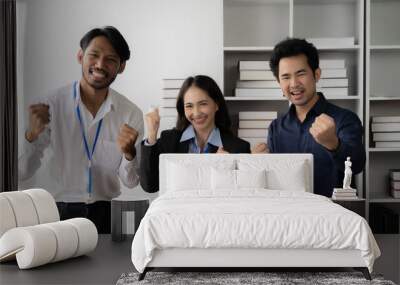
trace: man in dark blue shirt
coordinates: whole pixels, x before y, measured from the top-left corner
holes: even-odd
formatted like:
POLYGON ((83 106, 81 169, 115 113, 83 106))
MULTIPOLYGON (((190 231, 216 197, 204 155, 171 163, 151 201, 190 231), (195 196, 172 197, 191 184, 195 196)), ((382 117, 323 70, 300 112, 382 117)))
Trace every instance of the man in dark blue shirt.
POLYGON ((298 39, 287 39, 276 45, 271 56, 270 67, 281 87, 283 94, 291 103, 289 110, 286 114, 273 121, 269 128, 268 137, 268 148, 271 153, 312 153, 314 157, 314 193, 330 197, 334 187, 342 187, 345 157, 351 157, 353 174, 357 174, 363 170, 365 163, 365 152, 362 141, 363 128, 357 115, 350 111, 339 107, 327 101, 321 93, 316 93, 316 84, 321 75, 318 53, 317 49, 311 44, 304 40, 298 39))

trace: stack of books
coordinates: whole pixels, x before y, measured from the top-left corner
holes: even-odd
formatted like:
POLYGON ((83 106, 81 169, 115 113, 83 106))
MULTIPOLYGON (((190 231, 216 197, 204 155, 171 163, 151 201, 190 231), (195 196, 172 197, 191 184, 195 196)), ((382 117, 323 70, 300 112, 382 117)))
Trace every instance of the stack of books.
POLYGON ((326 98, 334 96, 349 96, 348 88, 349 82, 347 75, 347 69, 345 66, 345 59, 320 59, 321 78, 317 83, 317 91, 322 92, 326 98))
POLYGON ((355 38, 353 37, 325 37, 323 38, 307 38, 306 40, 316 46, 317 50, 319 48, 331 48, 354 47, 355 43, 355 38))
POLYGON ((373 133, 373 140, 375 144, 375 147, 380 148, 400 148, 400 116, 372 116, 371 132, 373 133))
POLYGON ((334 191, 332 195, 332 199, 341 200, 347 200, 358 199, 356 189, 348 189, 338 188, 334 188, 334 191))
POLYGON ((159 109, 160 115, 160 131, 173 128, 176 124, 177 118, 176 101, 181 87, 185 79, 180 78, 176 79, 163 79, 163 87, 162 94, 161 105, 159 109))
POLYGON ((235 94, 236 97, 278 97, 278 98, 282 97, 282 92, 279 85, 270 69, 269 65, 269 61, 239 61, 239 80, 236 85, 235 94))
MULTIPOLYGON (((283 94, 277 81, 269 67, 269 61, 239 61, 239 79, 236 84, 235 95, 237 97, 247 97, 280 98, 284 95, 283 94)), ((320 62, 320 67, 322 71, 321 78, 317 84, 317 91, 324 93, 325 97, 329 98, 331 96, 348 96, 349 94, 348 89, 349 81, 347 77, 347 72, 344 59, 322 59, 320 62)))
POLYGON ((400 198, 400 169, 391 169, 390 171, 389 169, 390 175, 390 183, 391 193, 392 197, 396 198, 400 198))
POLYGON ((239 112, 239 121, 238 136, 243 139, 249 142, 252 147, 260 143, 267 143, 268 130, 269 126, 273 120, 277 118, 277 112, 273 111, 247 111, 245 112, 239 112))

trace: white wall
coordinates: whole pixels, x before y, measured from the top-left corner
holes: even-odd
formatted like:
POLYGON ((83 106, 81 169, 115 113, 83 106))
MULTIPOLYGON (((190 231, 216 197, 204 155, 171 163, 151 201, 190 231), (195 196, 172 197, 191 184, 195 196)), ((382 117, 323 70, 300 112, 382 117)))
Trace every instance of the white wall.
MULTIPOLYGON (((185 77, 196 74, 206 74, 214 78, 222 88, 223 74, 223 49, 222 0, 116 0, 112 1, 102 0, 17 0, 18 58, 19 131, 20 137, 19 151, 22 151, 22 144, 25 127, 27 107, 49 91, 79 78, 82 69, 76 60, 76 54, 79 48, 79 41, 86 31, 98 26, 111 25, 117 27, 127 40, 133 57, 128 61, 126 70, 117 78, 112 87, 126 96, 146 112, 151 104, 159 104, 163 78, 185 77)), ((46 170, 43 166, 33 178, 20 184, 21 189, 35 186, 52 187, 46 170)), ((143 190, 138 190, 132 193, 139 193, 143 190)), ((44 160, 48 159, 48 152, 44 160)))

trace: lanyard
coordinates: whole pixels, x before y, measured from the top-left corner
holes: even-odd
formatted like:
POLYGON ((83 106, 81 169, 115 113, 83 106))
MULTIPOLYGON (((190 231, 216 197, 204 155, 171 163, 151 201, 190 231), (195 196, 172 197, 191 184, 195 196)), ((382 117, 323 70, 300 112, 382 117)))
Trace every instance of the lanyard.
MULTIPOLYGON (((76 104, 76 113, 79 123, 84 144, 86 156, 88 160, 87 174, 88 178, 87 192, 90 200, 92 193, 92 160, 95 149, 100 132, 103 120, 103 119, 100 120, 98 124, 94 140, 91 151, 90 150, 88 141, 85 134, 83 123, 79 106, 79 104, 76 104)), ((74 85, 73 90, 73 94, 74 100, 76 100, 77 94, 77 82, 75 82, 74 85)))

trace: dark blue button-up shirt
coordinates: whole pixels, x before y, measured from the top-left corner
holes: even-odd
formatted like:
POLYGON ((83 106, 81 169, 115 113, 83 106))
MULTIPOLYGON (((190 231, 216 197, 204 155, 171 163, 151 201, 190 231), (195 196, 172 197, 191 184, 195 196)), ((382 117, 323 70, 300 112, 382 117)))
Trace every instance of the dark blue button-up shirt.
POLYGON ((363 170, 365 163, 365 151, 362 140, 363 129, 360 121, 356 114, 348 110, 339 107, 328 102, 321 93, 318 93, 319 99, 313 107, 307 114, 305 120, 302 122, 297 118, 295 106, 291 105, 288 112, 271 123, 268 134, 268 146, 271 153, 309 153, 313 154, 314 160, 314 193, 330 197, 334 187, 342 187, 344 172, 344 164, 346 157, 351 156, 353 174, 357 174, 363 170), (314 140, 309 130, 316 117, 322 114, 323 112, 334 119, 336 126, 336 134, 339 139, 339 146, 337 150, 333 152, 328 150, 314 140))

